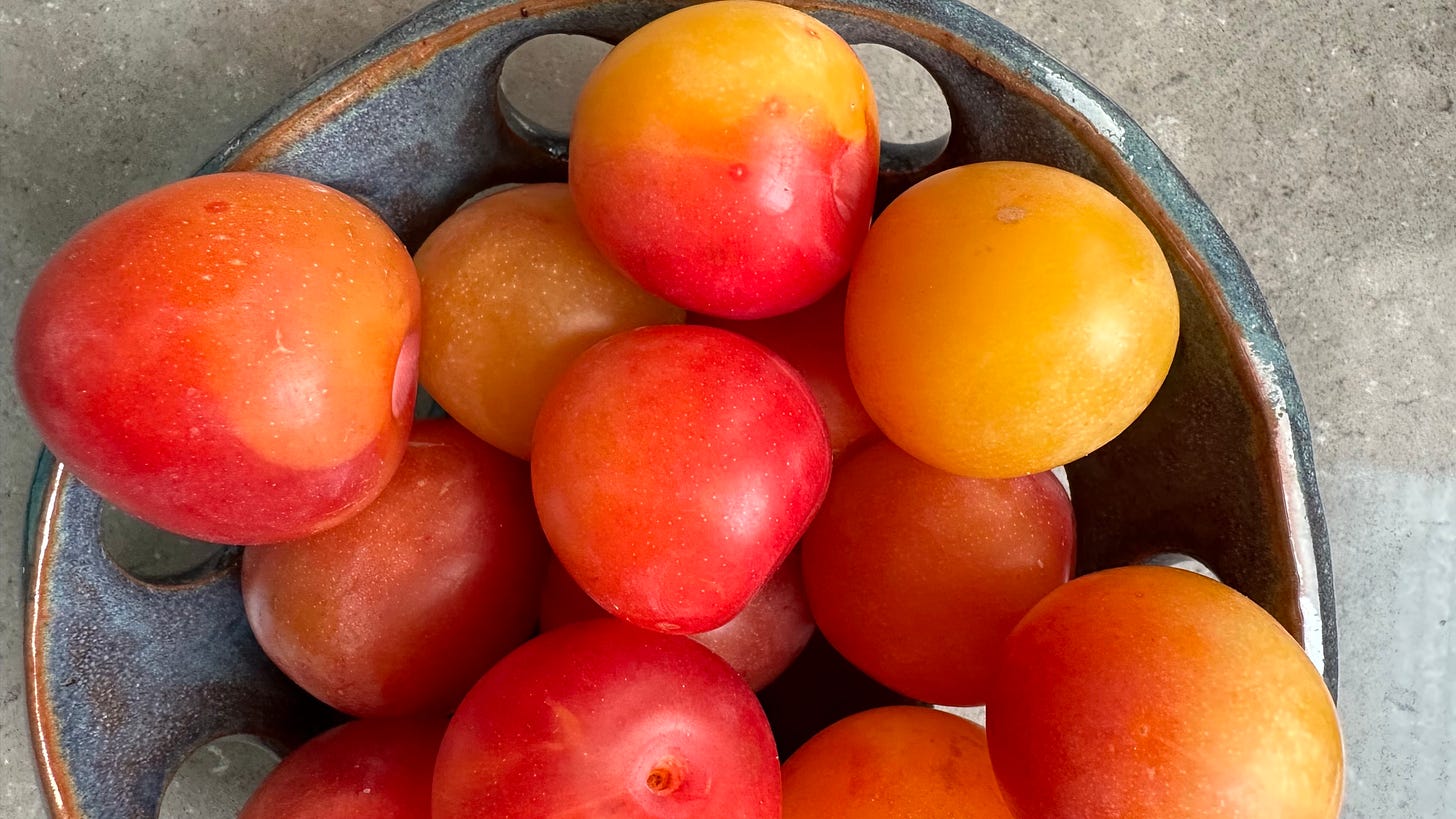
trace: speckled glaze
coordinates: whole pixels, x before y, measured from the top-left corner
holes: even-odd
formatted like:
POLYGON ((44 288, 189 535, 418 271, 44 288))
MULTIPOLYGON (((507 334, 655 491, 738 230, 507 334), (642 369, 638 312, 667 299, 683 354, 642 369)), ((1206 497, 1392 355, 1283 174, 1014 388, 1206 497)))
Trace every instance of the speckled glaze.
MULTIPOLYGON (((1268 610, 1303 644, 1333 692, 1337 682, 1336 636, 1329 552, 1312 459, 1308 422, 1286 355, 1249 268, 1211 213, 1145 133, 1092 86, 1008 29, 956 0, 790 2, 830 24, 851 42, 891 45, 923 63, 944 90, 954 123, 948 141, 885 148, 879 196, 881 205, 913 183, 945 167, 979 160, 1012 159, 1055 165, 1090 178, 1120 196, 1149 224, 1171 260, 1182 307, 1182 337, 1169 379, 1144 416, 1113 443, 1067 468, 1078 517, 1081 572, 1177 553, 1191 555, 1268 610)), ((29 520, 26 653, 29 711, 38 770, 52 811, 59 817, 155 817, 169 776, 192 749, 216 736, 247 732, 287 748, 331 719, 268 664, 245 626, 235 564, 178 587, 139 583, 111 564, 100 545, 100 499, 46 455, 38 467, 29 520)), ((444 0, 419 13, 318 78, 220 151, 200 172, 247 168, 299 174, 344 190, 375 208, 412 248, 466 198, 496 183, 565 179, 565 138, 532 125, 497 94, 501 67, 513 47, 544 33, 586 34, 612 43, 681 2, 444 0)))

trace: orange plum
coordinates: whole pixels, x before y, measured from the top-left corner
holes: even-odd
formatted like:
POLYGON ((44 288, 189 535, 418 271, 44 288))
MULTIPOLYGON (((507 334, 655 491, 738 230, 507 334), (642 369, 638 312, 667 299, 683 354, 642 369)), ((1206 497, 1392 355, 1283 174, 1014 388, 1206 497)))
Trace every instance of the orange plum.
POLYGON ((1096 184, 1059 169, 1019 162, 986 162, 943 171, 918 184, 891 203, 872 228, 850 278, 845 321, 846 353, 852 380, 867 411, 887 437, 915 457, 948 472, 983 478, 1007 478, 1045 471, 1086 455, 1124 430, 1150 402, 1170 369, 1179 333, 1178 299, 1168 265, 1157 240, 1128 207, 1096 184))
POLYGON ((1007 639, 999 674, 987 708, 988 739, 994 770, 1008 804, 1023 819, 1212 819, 1216 817, 1335 819, 1339 814, 1343 784, 1343 743, 1333 701, 1319 674, 1297 643, 1271 615, 1226 585, 1182 569, 1141 565, 1098 572, 1065 584, 1034 607, 1007 639))

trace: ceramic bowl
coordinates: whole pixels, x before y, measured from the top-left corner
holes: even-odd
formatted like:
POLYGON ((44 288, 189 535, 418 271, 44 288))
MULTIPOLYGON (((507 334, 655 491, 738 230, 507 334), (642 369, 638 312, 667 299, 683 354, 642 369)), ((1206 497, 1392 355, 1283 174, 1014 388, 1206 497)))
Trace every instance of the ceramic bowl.
MULTIPOLYGON (((1182 336, 1168 381, 1144 415, 1118 439, 1067 469, 1078 520, 1079 572, 1188 555, 1268 610, 1301 642, 1333 691, 1337 677, 1334 611, 1328 547, 1311 454, 1308 421, 1283 348, 1249 268, 1209 210, 1143 130, 1084 80, 996 21, 954 0, 789 0, 838 30, 850 42, 889 45, 924 65, 945 95, 952 124, 948 138, 918 145, 885 145, 880 202, 946 166, 1008 158, 1054 165, 1091 179, 1118 195, 1150 225, 1172 265, 1182 307, 1182 336)), ((26 651, 29 709, 36 761, 50 807, 57 817, 153 818, 172 772, 193 749, 216 737, 242 732, 286 747, 315 731, 330 715, 282 678, 254 643, 242 614, 236 561, 225 559, 187 577, 148 583, 114 565, 103 548, 105 503, 52 459, 41 458, 30 513, 26 651)), ((550 33, 581 34, 612 42, 681 4, 656 0, 444 0, 417 14, 316 79, 221 150, 200 172, 258 169, 306 176, 352 194, 376 209, 412 248, 468 197, 495 184, 565 179, 564 138, 528 120, 501 98, 500 77, 505 57, 528 40, 550 33)))

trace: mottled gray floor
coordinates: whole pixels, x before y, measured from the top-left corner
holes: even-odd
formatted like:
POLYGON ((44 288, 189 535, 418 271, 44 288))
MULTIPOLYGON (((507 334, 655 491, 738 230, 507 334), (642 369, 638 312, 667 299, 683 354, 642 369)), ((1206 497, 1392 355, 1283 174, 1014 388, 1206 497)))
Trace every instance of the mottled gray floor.
MULTIPOLYGON (((1248 257, 1277 317, 1309 405, 1336 560, 1343 676, 1341 703, 1350 759, 1347 817, 1456 816, 1456 626, 1449 626, 1456 588, 1456 342, 1446 323, 1456 299, 1456 14, 1448 0, 1405 2, 1207 2, 1203 0, 1032 0, 983 6, 1089 77, 1147 126, 1213 207, 1248 257)), ((193 170, 214 148, 304 79, 423 3, 414 0, 339 3, 326 0, 0 0, 0 327, 5 362, 18 302, 40 263, 71 231, 111 204, 193 170)), ((44 815, 30 765, 20 684, 19 527, 37 441, 17 407, 9 374, 0 381, 0 578, 0 816, 44 815)), ((235 743, 200 752, 169 795, 166 816, 230 817, 268 763, 266 755, 235 743)), ((889 113, 891 132, 925 130, 923 105, 889 113)), ((912 77, 885 86, 899 99, 922 100, 912 77)))

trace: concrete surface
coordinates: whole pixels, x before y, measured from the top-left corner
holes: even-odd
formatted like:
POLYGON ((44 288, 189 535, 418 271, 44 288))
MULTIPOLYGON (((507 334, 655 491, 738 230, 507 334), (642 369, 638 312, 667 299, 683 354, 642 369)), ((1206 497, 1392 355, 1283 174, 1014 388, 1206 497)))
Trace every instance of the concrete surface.
MULTIPOLYGON (((1449 0, 1293 2, 1178 0, 1029 0, 982 5, 1080 71, 1147 126, 1201 192, 1248 256, 1287 342, 1316 429, 1316 451, 1335 553, 1343 676, 1340 704, 1348 742, 1350 817, 1456 817, 1456 625, 1449 626, 1456 593, 1456 337, 1446 324, 1456 296, 1456 12, 1449 0)), ((318 69, 353 50, 422 3, 417 0, 334 2, 327 0, 0 0, 0 326, 11 328, 27 285, 47 255, 77 226, 131 195, 189 173, 219 144, 318 69)), ((0 816, 44 815, 31 767, 21 683, 19 549, 21 521, 37 440, 19 409, 9 373, 0 382, 0 578, 0 816)), ((166 816, 230 817, 269 762, 264 755, 233 742, 201 752, 169 795, 166 816)), ((4 330, 0 352, 9 361, 12 331, 4 330)))

